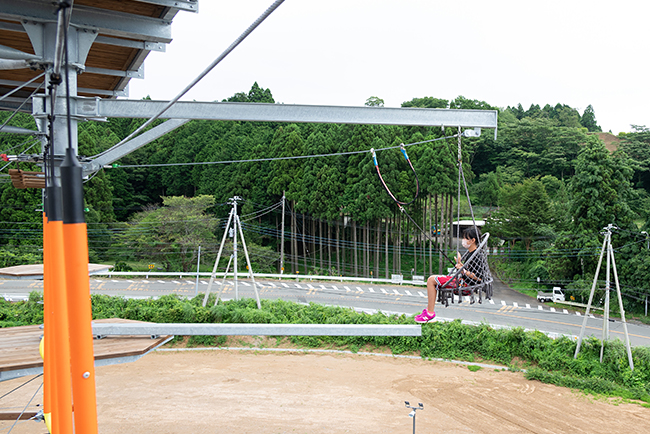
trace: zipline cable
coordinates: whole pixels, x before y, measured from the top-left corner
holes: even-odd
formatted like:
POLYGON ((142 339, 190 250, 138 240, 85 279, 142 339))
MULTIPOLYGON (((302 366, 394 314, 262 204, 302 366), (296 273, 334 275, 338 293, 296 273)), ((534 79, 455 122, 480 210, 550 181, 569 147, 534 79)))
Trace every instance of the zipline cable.
POLYGON ((122 145, 142 131, 156 120, 163 114, 213 69, 248 36, 269 16, 285 1, 283 0, 276 0, 272 5, 249 26, 223 53, 219 56, 202 72, 175 97, 170 101, 165 106, 160 112, 148 120, 125 138, 108 150, 94 157, 97 157, 105 153, 122 145))

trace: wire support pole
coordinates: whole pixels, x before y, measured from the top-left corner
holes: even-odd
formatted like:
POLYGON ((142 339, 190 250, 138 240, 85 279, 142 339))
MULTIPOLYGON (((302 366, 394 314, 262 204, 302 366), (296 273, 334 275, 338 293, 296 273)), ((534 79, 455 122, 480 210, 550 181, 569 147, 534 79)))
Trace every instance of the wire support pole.
POLYGON ((286 200, 285 191, 283 191, 282 202, 282 208, 281 231, 281 244, 280 267, 280 274, 282 275, 284 272, 284 240, 285 218, 285 204, 286 200))
POLYGON ((610 223, 604 230, 605 237, 595 274, 589 298, 575 352, 574 359, 578 356, 586 327, 595 292, 602 263, 603 256, 607 253, 606 265, 605 296, 605 302, 603 318, 602 339, 600 353, 600 361, 602 364, 605 341, 609 339, 609 319, 610 297, 611 286, 610 275, 610 270, 613 270, 614 277, 622 322, 624 326, 625 341, 630 369, 634 370, 633 360, 622 298, 615 261, 614 252, 611 243, 611 237, 612 229, 617 228, 610 223))
POLYGON ((218 265, 223 249, 230 225, 232 221, 233 217, 233 210, 231 210, 224 232, 218 253, 213 268, 210 278, 207 290, 206 291, 202 305, 204 307, 206 306, 207 302, 212 286, 214 282, 217 269, 218 265))
POLYGON ((183 89, 179 94, 166 104, 160 112, 148 120, 125 138, 113 147, 111 149, 122 145, 139 133, 156 120, 163 114, 193 87, 211 71, 242 42, 269 16, 285 1, 283 0, 277 0, 261 15, 219 56, 202 72, 183 89))

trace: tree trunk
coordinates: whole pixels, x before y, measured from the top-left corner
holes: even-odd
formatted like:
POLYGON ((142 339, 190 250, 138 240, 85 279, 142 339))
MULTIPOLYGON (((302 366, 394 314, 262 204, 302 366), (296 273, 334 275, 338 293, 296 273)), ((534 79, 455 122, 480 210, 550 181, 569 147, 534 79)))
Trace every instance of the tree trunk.
POLYGON ((302 232, 302 245, 303 249, 304 265, 304 274, 309 274, 308 271, 308 266, 307 262, 308 258, 308 251, 306 247, 306 242, 305 238, 306 234, 306 229, 307 227, 305 223, 305 213, 303 213, 302 216, 303 229, 302 232))
POLYGON ((389 271, 389 251, 388 247, 389 241, 389 229, 390 219, 386 217, 385 222, 385 271, 386 279, 390 278, 389 271))
POLYGON ((323 238, 322 221, 320 218, 318 222, 319 230, 319 246, 320 244, 319 253, 319 267, 322 273, 323 267, 323 238))
POLYGON ((328 273, 329 275, 332 268, 332 264, 331 245, 331 226, 330 221, 326 222, 327 228, 327 244, 328 264, 328 273))
POLYGON ((358 278, 358 259, 357 240, 356 221, 352 219, 352 234, 353 248, 354 276, 358 278))
POLYGON ((376 244, 375 247, 374 270, 374 278, 379 278, 379 272, 380 250, 381 227, 381 219, 378 217, 377 222, 375 237, 376 244))
POLYGON ((336 231, 336 255, 337 269, 337 273, 342 274, 341 272, 340 255, 339 247, 340 243, 340 226, 339 222, 337 222, 336 231))

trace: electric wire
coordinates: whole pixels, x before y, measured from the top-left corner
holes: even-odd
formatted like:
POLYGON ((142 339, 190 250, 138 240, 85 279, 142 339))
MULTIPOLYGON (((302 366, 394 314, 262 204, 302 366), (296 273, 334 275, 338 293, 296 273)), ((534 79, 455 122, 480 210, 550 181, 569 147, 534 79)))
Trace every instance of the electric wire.
POLYGON ((47 73, 45 71, 19 86, 13 90, 2 96, 0 96, 0 101, 1 101, 18 91, 24 87, 27 86, 32 83, 36 80, 42 77, 47 73))
POLYGON ((15 391, 28 384, 32 381, 42 376, 43 375, 42 373, 35 376, 29 380, 20 385, 16 387, 10 391, 1 396, 0 395, 0 400, 4 398, 15 391))
POLYGON ((9 430, 7 434, 10 434, 13 429, 20 420, 22 416, 40 390, 43 385, 43 383, 41 383, 28 402, 23 409, 18 417, 9 430))
POLYGON ((45 83, 40 83, 32 93, 21 103, 19 107, 14 110, 13 112, 5 121, 0 127, 0 132, 8 123, 22 108, 40 89, 43 85, 45 83))
MULTIPOLYGON (((158 167, 191 166, 244 163, 259 162, 287 160, 303 159, 351 155, 369 153, 371 149, 366 150, 350 151, 325 154, 302 155, 298 156, 276 157, 250 159, 230 160, 203 162, 171 163, 146 164, 136 165, 119 165, 114 168, 135 168, 158 167)), ((443 137, 406 144, 375 149, 376 152, 410 146, 431 142, 449 139, 457 135, 443 137)), ((96 158, 102 154, 100 154, 91 158, 96 158)))

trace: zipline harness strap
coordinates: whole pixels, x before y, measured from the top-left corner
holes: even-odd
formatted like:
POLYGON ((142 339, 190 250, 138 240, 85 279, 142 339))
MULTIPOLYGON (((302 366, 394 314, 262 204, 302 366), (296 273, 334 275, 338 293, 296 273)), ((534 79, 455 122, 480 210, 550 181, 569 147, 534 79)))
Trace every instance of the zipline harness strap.
POLYGON ((378 164, 374 148, 370 149, 377 173, 385 189, 393 200, 398 204, 398 206, 408 205, 414 202, 417 198, 419 194, 419 180, 416 172, 406 152, 404 144, 403 143, 400 145, 401 151, 415 176, 416 184, 416 191, 413 199, 408 202, 404 202, 397 199, 392 193, 385 182, 381 174, 378 164))

